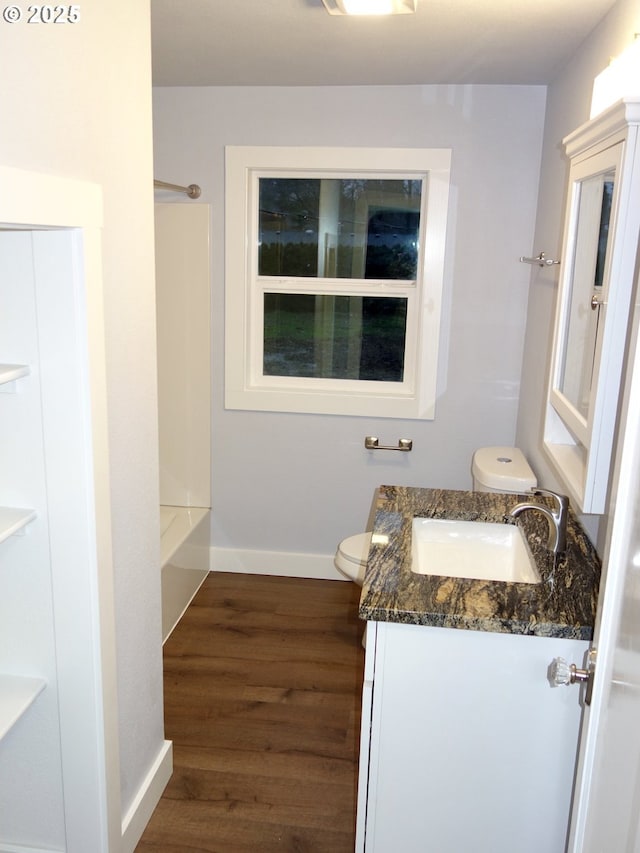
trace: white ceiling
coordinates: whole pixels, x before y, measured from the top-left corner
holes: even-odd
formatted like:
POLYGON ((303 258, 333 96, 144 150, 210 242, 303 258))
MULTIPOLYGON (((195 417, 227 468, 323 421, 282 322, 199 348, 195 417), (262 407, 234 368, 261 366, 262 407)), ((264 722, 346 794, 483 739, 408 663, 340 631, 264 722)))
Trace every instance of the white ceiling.
POLYGON ((383 18, 330 16, 318 0, 151 0, 154 86, 251 85, 371 85, 447 83, 546 84, 611 8, 616 0, 418 0, 417 14, 383 18))

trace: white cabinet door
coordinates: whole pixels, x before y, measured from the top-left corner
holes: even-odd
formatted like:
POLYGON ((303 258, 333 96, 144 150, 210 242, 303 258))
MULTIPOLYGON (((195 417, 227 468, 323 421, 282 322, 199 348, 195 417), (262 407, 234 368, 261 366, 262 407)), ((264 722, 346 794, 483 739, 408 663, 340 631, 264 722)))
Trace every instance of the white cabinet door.
POLYGON ((408 853, 458 853, 469 849, 481 853, 535 853, 564 850, 581 711, 578 691, 550 687, 545 676, 552 657, 582 658, 588 647, 586 642, 385 623, 377 625, 365 845, 366 853, 388 853, 393 849, 408 853))
POLYGON ((369 793, 369 763, 373 706, 373 696, 377 623, 371 621, 366 624, 366 646, 368 650, 365 657, 365 665, 362 694, 360 744, 356 821, 356 830, 355 853, 364 853, 365 847, 367 800, 369 793))
POLYGON ((603 514, 606 510, 621 379, 625 358, 626 333, 640 230, 640 101, 634 98, 621 100, 571 133, 564 142, 571 164, 553 348, 543 446, 549 460, 574 506, 580 513, 603 514))

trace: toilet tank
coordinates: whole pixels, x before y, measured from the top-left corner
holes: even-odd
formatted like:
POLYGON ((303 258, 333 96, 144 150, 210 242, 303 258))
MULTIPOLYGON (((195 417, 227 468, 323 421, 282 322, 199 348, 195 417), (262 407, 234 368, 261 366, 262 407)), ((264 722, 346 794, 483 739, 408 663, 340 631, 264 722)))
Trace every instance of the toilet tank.
POLYGON ((537 487, 537 479, 521 450, 514 447, 497 446, 480 448, 473 455, 472 467, 473 491, 520 493, 525 493, 537 487))

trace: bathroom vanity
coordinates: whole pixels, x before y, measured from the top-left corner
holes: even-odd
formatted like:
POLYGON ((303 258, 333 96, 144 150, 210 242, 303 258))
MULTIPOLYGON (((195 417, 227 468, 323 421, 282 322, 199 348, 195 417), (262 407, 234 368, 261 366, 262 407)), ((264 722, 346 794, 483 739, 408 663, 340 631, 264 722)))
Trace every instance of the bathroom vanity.
POLYGON ((572 512, 569 516, 567 553, 557 558, 547 550, 548 522, 539 512, 525 512, 519 519, 540 577, 540 583, 513 583, 419 574, 412 571, 412 527, 414 517, 502 523, 519 498, 513 495, 381 486, 378 492, 376 514, 359 615, 367 620, 365 673, 363 696, 356 850, 377 853, 397 849, 407 853, 458 853, 472 850, 476 853, 559 853, 564 850, 584 688, 551 687, 546 675, 549 665, 557 656, 582 666, 593 630, 600 569, 598 558, 572 512))

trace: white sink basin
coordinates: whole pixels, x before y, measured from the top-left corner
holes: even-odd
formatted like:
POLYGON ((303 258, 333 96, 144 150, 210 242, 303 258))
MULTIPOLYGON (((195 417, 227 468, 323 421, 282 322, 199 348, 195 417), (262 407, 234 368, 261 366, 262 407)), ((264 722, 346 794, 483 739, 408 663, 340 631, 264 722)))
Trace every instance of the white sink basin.
POLYGON ((434 575, 494 581, 530 583, 539 583, 541 579, 523 533, 519 526, 510 524, 427 518, 414 518, 412 532, 412 571, 417 574, 434 575))

